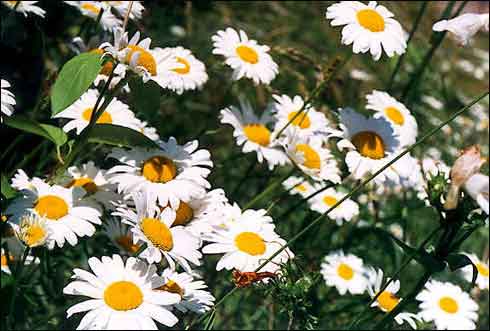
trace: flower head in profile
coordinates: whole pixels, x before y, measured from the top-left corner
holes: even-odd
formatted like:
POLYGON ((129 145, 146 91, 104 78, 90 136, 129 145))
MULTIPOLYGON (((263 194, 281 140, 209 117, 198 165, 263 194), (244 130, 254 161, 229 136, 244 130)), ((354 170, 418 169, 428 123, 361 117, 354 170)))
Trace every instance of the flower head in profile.
POLYGON ((379 60, 384 50, 388 57, 393 57, 395 54, 400 55, 406 52, 406 39, 405 34, 399 22, 394 19, 394 15, 384 5, 378 5, 376 1, 370 1, 367 5, 358 1, 342 1, 327 7, 326 18, 332 20, 330 25, 335 26, 345 25, 342 31, 342 44, 348 45, 353 44, 353 52, 356 54, 370 52, 375 61, 379 60))
MULTIPOLYGON (((481 260, 474 254, 466 254, 475 266, 477 271, 476 285, 482 290, 489 290, 489 268, 488 259, 486 262, 481 260)), ((464 278, 469 282, 472 282, 473 276, 473 267, 470 265, 463 268, 462 270, 464 278)))
POLYGON ((46 11, 36 5, 34 5, 40 1, 2 1, 3 4, 12 9, 14 9, 14 7, 17 12, 23 13, 26 18, 30 12, 31 13, 41 17, 44 18, 45 16, 46 11))
POLYGON ((221 30, 212 36, 213 44, 213 54, 221 55, 226 58, 225 63, 233 69, 233 79, 238 80, 245 77, 253 80, 255 84, 269 84, 274 79, 278 72, 278 67, 268 52, 271 49, 267 46, 258 44, 257 41, 248 38, 247 34, 241 30, 239 32, 229 27, 225 30, 221 30))
POLYGON ((489 29, 489 13, 479 14, 470 13, 466 13, 459 16, 449 20, 443 20, 436 22, 433 26, 433 30, 439 32, 445 31, 449 31, 450 33, 461 46, 466 46, 477 32, 481 30, 488 31, 489 29))
POLYGON ((116 28, 121 27, 123 23, 123 21, 111 13, 110 8, 104 2, 92 1, 63 1, 67 4, 77 8, 83 15, 89 17, 94 20, 98 20, 104 30, 111 31, 116 28))

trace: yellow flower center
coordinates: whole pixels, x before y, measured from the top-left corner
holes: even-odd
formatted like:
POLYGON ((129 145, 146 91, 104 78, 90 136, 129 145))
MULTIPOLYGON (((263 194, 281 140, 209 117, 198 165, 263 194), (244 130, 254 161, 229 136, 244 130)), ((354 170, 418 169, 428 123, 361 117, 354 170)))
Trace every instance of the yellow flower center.
POLYGON ((313 148, 306 144, 300 144, 296 145, 296 152, 302 152, 304 157, 304 160, 303 165, 308 168, 313 169, 320 169, 321 163, 320 157, 319 155, 313 148))
MULTIPOLYGON (((4 267, 8 266, 8 263, 7 256, 3 254, 1 256, 1 266, 4 267)), ((9 259, 11 263, 13 260, 13 259, 10 255, 9 259)))
POLYGON ((481 263, 476 263, 477 271, 478 269, 478 274, 484 277, 488 278, 489 276, 489 268, 485 265, 481 263))
POLYGON ((193 210, 188 204, 182 201, 181 201, 178 208, 176 212, 176 218, 172 225, 174 226, 181 225, 185 225, 191 221, 194 215, 193 210))
POLYGON ((384 31, 385 27, 385 23, 383 17, 376 11, 372 9, 364 9, 357 12, 357 19, 360 25, 368 30, 372 32, 380 32, 384 31))
MULTIPOLYGON (((112 124, 112 116, 106 111, 104 111, 97 121, 96 123, 99 124, 112 124)), ((82 116, 85 121, 90 122, 91 116, 92 118, 93 108, 89 107, 84 110, 82 116)))
POLYGON ((262 146, 268 146, 270 142, 270 138, 271 134, 269 130, 264 125, 260 124, 249 124, 243 127, 243 129, 248 139, 249 140, 262 146))
POLYGON ((400 300, 398 297, 397 297, 392 293, 388 291, 384 291, 378 296, 377 301, 380 307, 385 311, 389 312, 393 310, 398 304, 400 300))
POLYGON ((91 178, 85 177, 80 177, 82 178, 75 179, 70 182, 67 186, 68 188, 75 187, 82 187, 87 193, 92 194, 96 193, 98 191, 98 187, 91 178))
POLYGON ((248 46, 242 45, 241 45, 236 48, 236 52, 239 57, 245 62, 252 64, 254 64, 258 63, 258 53, 252 48, 248 46))
MULTIPOLYGON (((109 76, 113 69, 114 65, 112 61, 106 61, 103 67, 100 72, 100 74, 107 76, 109 76)), ((94 53, 102 56, 104 54, 104 50, 99 48, 89 51, 91 52, 89 53, 94 53)))
POLYGON ((85 3, 82 4, 81 7, 82 8, 94 14, 94 15, 98 15, 101 9, 93 4, 85 2, 85 3))
POLYGON ((104 292, 104 300, 107 305, 113 309, 119 311, 127 311, 135 309, 139 307, 143 302, 143 294, 141 290, 137 285, 132 282, 128 281, 118 281, 113 283, 106 288, 104 292))
POLYGON ((46 236, 46 232, 44 228, 38 224, 35 223, 30 225, 27 229, 23 229, 22 232, 22 238, 21 238, 25 245, 29 247, 33 247, 37 246, 43 241, 46 236))
POLYGON ((180 295, 181 297, 184 295, 184 291, 177 283, 172 280, 169 280, 167 283, 157 288, 157 290, 164 291, 180 295))
POLYGON ((161 156, 155 156, 150 158, 143 163, 142 172, 143 176, 148 180, 155 183, 165 183, 170 181, 175 178, 176 174, 176 167, 173 161, 165 157, 161 156))
POLYGON ((139 46, 133 45, 129 45, 126 47, 130 49, 126 57, 126 62, 129 63, 132 57, 135 53, 139 53, 139 57, 137 61, 137 65, 142 67, 146 69, 152 76, 157 76, 157 64, 155 59, 151 53, 143 48, 139 46))
POLYGON ((120 245, 126 252, 131 253, 135 253, 139 250, 140 246, 141 245, 134 244, 132 239, 131 236, 127 235, 123 235, 115 239, 116 243, 120 245))
POLYGON ((354 275, 354 271, 353 270, 349 265, 342 263, 338 266, 337 270, 337 274, 343 279, 346 280, 350 280, 352 279, 354 275))
POLYGON ((176 68, 171 70, 179 74, 188 74, 190 71, 190 66, 189 62, 185 59, 180 57, 176 57, 178 63, 185 65, 184 66, 183 68, 176 68))
POLYGON ((151 218, 145 218, 141 223, 140 227, 142 231, 145 235, 151 242, 154 246, 164 251, 168 251, 172 250, 173 246, 173 237, 171 232, 169 228, 161 221, 157 219, 151 218))
POLYGON ((294 117, 294 119, 291 123, 291 124, 299 127, 302 129, 306 129, 310 127, 311 123, 308 115, 304 112, 297 116, 298 112, 290 112, 288 116, 288 121, 291 121, 294 117))
POLYGON ((8 218, 7 217, 6 215, 1 215, 0 220, 1 218, 1 222, 6 222, 8 218))
POLYGON ((458 303, 452 298, 450 297, 442 297, 439 301, 439 305, 442 310, 450 314, 455 314, 459 309, 458 303))
POLYGON ((323 201, 326 205, 330 207, 336 204, 338 201, 335 197, 331 196, 325 196, 323 199, 323 201))
POLYGON ((403 115, 397 108, 393 107, 388 107, 383 111, 385 111, 385 115, 394 123, 400 126, 402 126, 403 125, 405 120, 403 115))
POLYGON ((47 195, 39 198, 35 204, 34 208, 39 215, 46 217, 51 220, 57 220, 67 215, 69 210, 68 204, 61 198, 57 196, 53 195, 47 195))
POLYGON ((362 156, 367 157, 373 159, 382 159, 385 155, 385 146, 383 141, 381 137, 377 133, 369 131, 363 131, 356 134, 352 137, 352 142, 362 156))
POLYGON ((251 232, 242 232, 235 237, 235 244, 239 250, 253 256, 260 255, 264 254, 266 250, 266 246, 262 238, 258 234, 251 232))
POLYGON ((294 188, 299 191, 304 192, 308 191, 307 190, 305 186, 306 185, 300 184, 299 184, 294 187, 294 188))

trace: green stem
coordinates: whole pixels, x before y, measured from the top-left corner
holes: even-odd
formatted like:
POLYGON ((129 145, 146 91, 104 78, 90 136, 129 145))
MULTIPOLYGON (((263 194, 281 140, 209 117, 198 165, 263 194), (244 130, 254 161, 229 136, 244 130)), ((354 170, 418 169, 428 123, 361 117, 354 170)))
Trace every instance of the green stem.
POLYGON ((30 247, 26 247, 23 254, 22 258, 17 263, 13 278, 14 278, 12 286, 12 294, 9 307, 9 313, 7 317, 11 325, 11 329, 14 330, 15 328, 15 320, 13 317, 17 295, 17 292, 19 287, 19 283, 22 275, 23 267, 30 250, 30 247))
POLYGON ((409 44, 413 37, 415 32, 416 31, 425 12, 429 3, 428 1, 424 1, 421 6, 407 40, 406 46, 406 50, 398 59, 397 63, 393 72, 389 80, 388 86, 387 88, 389 92, 392 90, 393 84, 396 76, 402 65, 404 60, 407 53, 409 44))
MULTIPOLYGON (((362 182, 357 186, 348 194, 341 199, 324 213, 311 222, 301 231, 291 239, 283 246, 282 246, 255 270, 255 273, 259 271, 273 259, 318 223, 333 210, 363 188, 377 176, 405 155, 409 153, 452 121, 471 107, 489 94, 489 92, 484 92, 483 94, 477 97, 470 103, 459 110, 452 115, 445 121, 427 133, 415 143, 407 148, 384 166, 362 182)), ((210 312, 214 312, 219 305, 228 297, 234 293, 238 288, 234 287, 221 298, 215 305, 213 309, 209 312, 203 315, 199 321, 203 320, 210 312)))
POLYGON ((245 172, 245 174, 238 184, 237 185, 231 194, 232 198, 233 197, 237 194, 239 190, 245 182, 249 177, 256 165, 255 160, 252 160, 249 166, 245 172))

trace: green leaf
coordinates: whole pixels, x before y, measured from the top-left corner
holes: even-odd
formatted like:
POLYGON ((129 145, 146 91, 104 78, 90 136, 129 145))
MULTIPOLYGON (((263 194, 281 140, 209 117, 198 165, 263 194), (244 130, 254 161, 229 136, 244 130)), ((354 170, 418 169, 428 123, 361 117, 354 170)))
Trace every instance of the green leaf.
POLYGON ((213 309, 210 316, 209 317, 205 325, 204 330, 212 330, 215 320, 216 312, 217 311, 213 309))
POLYGON ((2 174, 1 177, 1 193, 6 199, 10 199, 16 196, 17 195, 17 191, 14 190, 11 186, 7 177, 2 174))
POLYGON ((99 143, 122 147, 142 147, 159 149, 159 146, 153 141, 138 131, 125 127, 108 124, 96 124, 93 129, 88 138, 88 141, 92 143, 99 143))
POLYGON ((387 233, 391 238, 404 252, 408 256, 413 256, 413 258, 427 269, 433 272, 439 272, 445 269, 446 266, 445 263, 436 258, 433 254, 431 254, 424 250, 419 250, 410 246, 406 244, 402 241, 387 232, 387 233))
POLYGON ((39 123, 24 116, 17 115, 12 117, 6 117, 4 121, 6 125, 17 129, 41 136, 51 141, 58 146, 64 145, 67 141, 67 136, 65 132, 61 129, 57 127, 52 125, 39 123))
POLYGON ((2 289, 11 285, 13 281, 13 277, 3 272, 1 272, 1 287, 2 289))
POLYGON ((137 111, 144 113, 151 117, 155 115, 158 111, 160 107, 161 87, 156 83, 151 80, 144 84, 139 77, 135 77, 129 81, 129 85, 131 90, 131 95, 132 103, 137 111))
POLYGON ((459 254, 453 253, 454 254, 449 254, 447 258, 446 257, 446 262, 447 262, 451 271, 455 271, 459 269, 463 268, 469 265, 471 265, 473 270, 472 279, 472 287, 474 287, 478 274, 478 270, 474 263, 469 258, 469 257, 463 254, 459 254))
POLYGON ((101 57, 99 54, 91 53, 83 53, 68 61, 61 70, 51 92, 51 101, 52 115, 54 116, 75 102, 82 94, 86 92, 97 76, 102 68, 101 63, 101 57))

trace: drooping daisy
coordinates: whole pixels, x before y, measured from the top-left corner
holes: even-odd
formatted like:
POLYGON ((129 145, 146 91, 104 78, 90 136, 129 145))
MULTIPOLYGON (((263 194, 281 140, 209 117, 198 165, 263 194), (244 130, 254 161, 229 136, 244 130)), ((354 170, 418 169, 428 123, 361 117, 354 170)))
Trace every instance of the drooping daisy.
MULTIPOLYGON (((68 132, 76 128, 76 133, 79 134, 88 126, 96 103, 100 93, 94 89, 90 89, 80 97, 80 99, 61 112, 54 116, 56 118, 62 118, 71 119, 63 128, 64 132, 68 132)), ((122 126, 130 128, 135 125, 135 118, 134 114, 127 105, 114 98, 109 104, 97 121, 98 124, 110 124, 122 126)), ((102 97, 99 107, 104 102, 102 97)))
POLYGON ((164 207, 169 204, 175 210, 179 207, 180 201, 189 201, 195 197, 201 196, 210 185, 206 179, 210 172, 208 168, 213 166, 209 151, 203 149, 198 150, 198 140, 189 142, 184 145, 179 145, 174 137, 170 137, 169 142, 159 141, 160 149, 149 149, 136 147, 128 151, 116 147, 108 157, 116 159, 124 165, 118 165, 110 169, 107 174, 111 175, 110 182, 118 185, 118 191, 127 195, 134 191, 146 191, 157 198, 160 206, 164 207))
POLYGON ((418 132, 417 122, 408 109, 402 104, 385 92, 375 90, 366 96, 367 102, 366 109, 370 109, 377 112, 374 116, 375 118, 380 117, 384 117, 393 125, 395 133, 399 136, 400 147, 403 147, 411 145, 415 143, 418 132))
POLYGON ((442 282, 431 280, 426 284, 425 289, 420 292, 416 298, 420 302, 419 306, 420 310, 419 315, 425 322, 434 322, 437 330, 471 330, 476 328, 476 322, 478 318, 478 304, 470 298, 471 297, 458 286, 447 282, 442 282))
POLYGON ((146 244, 147 248, 143 250, 139 256, 145 259, 150 263, 158 263, 164 258, 172 269, 175 269, 175 261, 187 271, 192 271, 189 262, 195 265, 200 265, 200 259, 203 255, 198 251, 201 245, 201 241, 182 226, 173 226, 175 219, 175 214, 172 214, 167 207, 161 211, 151 194, 144 194, 140 192, 132 193, 132 198, 135 204, 136 211, 128 208, 119 207, 113 215, 122 217, 122 222, 130 225, 133 236, 133 243, 139 245, 146 244))
POLYGON ((214 304, 215 299, 206 289, 207 287, 203 280, 194 280, 194 277, 190 274, 185 272, 179 273, 167 268, 163 271, 162 276, 166 284, 156 289, 159 290, 177 294, 181 297, 181 301, 173 306, 178 310, 183 313, 190 311, 201 314, 209 311, 214 304))
POLYGON ((278 67, 268 52, 270 48, 264 45, 260 45, 254 40, 249 40, 245 32, 241 30, 239 32, 229 27, 225 31, 221 30, 212 36, 213 46, 213 54, 221 55, 226 58, 225 63, 234 69, 232 79, 237 80, 245 77, 253 80, 255 84, 268 84, 274 79, 278 72, 278 67))
MULTIPOLYGON (((400 284, 399 280, 393 280, 388 286, 377 298, 376 301, 371 304, 371 307, 377 307, 384 312, 389 313, 400 303, 402 299, 396 296, 396 295, 400 288, 400 284)), ((380 269, 376 270, 371 268, 368 272, 368 285, 367 290, 371 298, 374 298, 381 290, 383 282, 383 271, 380 269)), ((416 314, 404 312, 399 312, 394 318, 397 324, 401 325, 406 321, 413 329, 417 329, 417 325, 415 321, 421 321, 421 318, 416 314)), ((388 282, 391 279, 387 279, 388 282)))
POLYGON ((367 280, 364 274, 365 272, 363 262, 360 258, 351 254, 345 255, 343 251, 336 251, 326 256, 323 263, 321 265, 321 272, 325 281, 328 286, 335 286, 339 294, 343 295, 349 292, 352 294, 361 294, 365 292, 367 285, 367 280))
POLYGON ((223 210, 228 201, 223 190, 221 189, 216 189, 206 193, 203 195, 186 202, 184 201, 180 201, 178 208, 175 210, 169 207, 167 207, 175 220, 173 224, 174 226, 179 225, 185 226, 190 232, 199 237, 201 234, 212 231, 213 227, 218 225, 218 222, 222 222, 223 210))
POLYGON ((3 121, 3 115, 7 116, 11 116, 14 110, 14 106, 16 105, 15 95, 10 91, 6 89, 12 86, 10 84, 8 81, 1 79, 0 81, 1 87, 0 92, 1 90, 1 111, 2 115, 0 117, 2 123, 3 121))
POLYGON ((69 188, 74 187, 80 187, 85 190, 86 194, 83 199, 85 203, 87 203, 96 208, 100 208, 102 206, 107 209, 113 209, 114 204, 120 197, 115 192, 116 188, 115 185, 109 183, 106 171, 95 166, 94 161, 90 161, 84 164, 79 167, 75 166, 68 168, 66 175, 61 184, 65 187, 69 188))
POLYGON ((180 47, 166 48, 162 49, 158 48, 153 51, 158 54, 158 57, 165 58, 173 58, 179 63, 178 67, 173 66, 170 60, 161 65, 162 76, 160 80, 160 85, 165 87, 180 94, 187 90, 193 90, 201 88, 205 84, 208 79, 208 77, 204 63, 195 58, 191 51, 179 46, 180 47), (165 68, 165 64, 170 65, 165 68))
MULTIPOLYGON (((204 239, 211 243, 202 248, 203 254, 224 254, 217 264, 216 269, 217 271, 224 269, 229 270, 236 269, 243 272, 253 272, 286 243, 279 235, 274 232, 275 225, 270 222, 266 222, 261 218, 252 218, 244 213, 241 217, 229 224, 227 228, 221 229, 217 229, 212 234, 204 235, 204 239)), ((284 263, 294 255, 287 248, 258 271, 264 271, 275 272, 280 269, 280 265, 284 263)))
MULTIPOLYGON (((346 155, 345 160, 349 170, 355 179, 360 179, 379 170, 394 157, 399 146, 399 142, 390 123, 385 118, 367 118, 351 109, 342 109, 340 112, 341 127, 343 131, 343 138, 337 145, 340 150, 349 149, 346 155)), ((390 168, 386 169, 373 180, 377 183, 383 184, 387 179, 397 183, 399 178, 397 173, 390 168)))
POLYGON ((337 184, 341 181, 340 172, 337 162, 330 150, 324 147, 323 148, 324 141, 322 137, 318 136, 305 137, 299 133, 298 129, 289 126, 285 131, 285 139, 282 141, 285 146, 286 152, 291 159, 301 170, 304 173, 316 181, 322 181, 327 180, 337 184))
POLYGON ((140 41, 140 33, 138 30, 128 42, 128 33, 123 31, 120 27, 114 30, 114 44, 106 42, 100 45, 100 48, 103 49, 113 57, 123 64, 130 70, 142 77, 143 83, 151 79, 163 88, 167 88, 165 78, 167 68, 184 69, 185 65, 177 61, 177 58, 166 52, 156 52, 150 48, 151 42, 151 38, 146 38, 140 41))
POLYGON ((284 188, 291 194, 298 194, 305 198, 311 194, 315 191, 313 186, 304 178, 300 177, 291 176, 282 183, 284 188))
MULTIPOLYGON (((311 209, 319 213, 323 214, 345 196, 345 193, 338 192, 333 188, 328 188, 328 189, 314 197, 310 203, 311 205, 311 209)), ((359 207, 357 203, 350 199, 348 199, 331 211, 328 215, 328 217, 336 221, 339 226, 345 221, 350 221, 359 214, 359 207)))
MULTIPOLYGON (((488 260, 486 263, 481 260, 474 254, 466 254, 476 267, 478 273, 476 281, 476 285, 482 290, 489 290, 489 269, 488 260)), ((473 277, 473 270, 472 266, 467 266, 462 269, 464 278, 469 282, 471 282, 473 277)))
POLYGON ((221 123, 228 124, 234 127, 233 135, 236 139, 237 146, 243 145, 242 152, 247 153, 254 151, 257 153, 257 159, 261 164, 265 158, 271 171, 277 165, 284 165, 289 163, 289 159, 279 146, 278 142, 267 126, 274 122, 269 112, 266 111, 259 117, 255 114, 250 103, 244 99, 239 100, 241 104, 240 108, 233 106, 221 110, 220 115, 221 123))
POLYGON ((174 326, 178 321, 177 317, 168 310, 168 306, 180 302, 180 296, 172 293, 155 290, 165 284, 162 277, 158 276, 156 267, 136 258, 130 257, 125 262, 118 254, 111 257, 104 256, 100 259, 91 256, 88 262, 92 272, 81 269, 73 269, 73 281, 63 289, 63 294, 89 297, 90 299, 71 306, 67 311, 68 318, 77 313, 87 312, 81 320, 77 328, 83 330, 158 330, 154 320, 168 327, 174 326))
POLYGON ((104 232, 111 241, 113 245, 120 249, 121 254, 134 254, 140 249, 141 245, 134 243, 133 239, 133 235, 129 228, 127 224, 125 224, 118 220, 111 218, 111 219, 104 221, 103 228, 104 232))
POLYGON ((305 106, 301 96, 297 95, 292 98, 286 95, 273 95, 275 102, 272 106, 272 111, 277 120, 276 125, 275 123, 276 130, 280 130, 291 121, 292 121, 290 125, 296 127, 300 131, 301 135, 307 136, 311 136, 317 133, 329 133, 329 122, 323 113, 317 111, 309 104, 305 106), (299 113, 302 108, 303 112, 299 113))
MULTIPOLYGON (((126 16, 130 6, 130 1, 106 1, 107 4, 116 10, 121 17, 125 17, 126 16)), ((141 19, 143 12, 145 9, 142 3, 142 1, 133 1, 129 15, 129 19, 136 20, 141 19)))
POLYGON ((484 175, 480 173, 477 173, 469 178, 465 183, 464 187, 466 191, 478 204, 483 211, 489 216, 489 176, 484 175))
POLYGON ((377 1, 371 1, 366 5, 358 1, 342 1, 327 7, 326 18, 332 20, 330 25, 335 26, 346 25, 342 30, 342 43, 346 45, 353 44, 353 52, 356 54, 370 52, 375 61, 379 60, 382 54, 382 48, 389 58, 396 54, 400 55, 404 53, 406 49, 406 38, 403 30, 401 26, 393 17, 394 15, 387 8, 382 5, 377 5, 377 1))
POLYGON ((438 32, 445 31, 449 31, 458 43, 462 46, 466 46, 477 32, 481 30, 488 31, 489 29, 489 17, 488 13, 480 14, 466 13, 459 16, 449 20, 443 20, 436 22, 433 26, 433 30, 438 32))
POLYGON ((101 2, 93 1, 64 1, 65 3, 75 7, 85 16, 89 17, 94 20, 98 19, 101 12, 103 10, 102 14, 99 21, 101 25, 104 30, 111 31, 116 28, 121 27, 123 23, 121 19, 118 18, 111 13, 110 8, 101 2))
POLYGON ((29 12, 39 16, 44 18, 46 11, 39 7, 34 4, 40 1, 2 1, 3 4, 12 9, 14 9, 14 7, 17 12, 24 14, 27 18, 29 12))
POLYGON ((31 212, 40 217, 44 217, 46 221, 46 225, 50 232, 48 236, 48 248, 53 249, 55 242, 61 249, 66 241, 73 246, 78 243, 77 237, 92 236, 96 230, 93 224, 101 224, 101 214, 97 209, 90 207, 81 205, 81 199, 85 193, 83 190, 71 188, 70 189, 55 185, 50 185, 39 178, 32 178, 31 183, 32 187, 22 190, 22 197, 15 199, 6 211, 6 215, 12 215, 13 222, 18 224, 26 212, 31 212))

